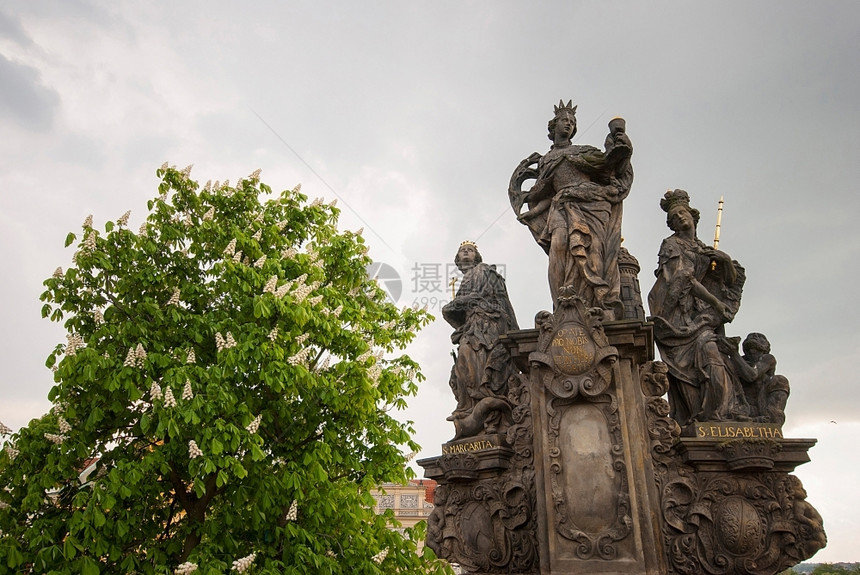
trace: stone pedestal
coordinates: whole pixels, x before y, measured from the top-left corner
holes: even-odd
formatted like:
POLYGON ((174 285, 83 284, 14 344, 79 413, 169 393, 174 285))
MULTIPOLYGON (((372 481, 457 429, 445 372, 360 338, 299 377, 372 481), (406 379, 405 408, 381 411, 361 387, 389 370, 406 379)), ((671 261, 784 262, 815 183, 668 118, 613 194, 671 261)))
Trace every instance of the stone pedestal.
POLYGON ((459 564, 465 573, 646 575, 720 573, 724 575, 774 575, 808 558, 827 543, 821 517, 807 501, 801 482, 789 473, 809 459, 808 452, 816 440, 783 438, 780 425, 748 422, 695 422, 682 438, 680 426, 669 415, 667 365, 653 360, 652 325, 638 320, 602 323, 575 298, 563 301, 555 313, 538 313, 536 329, 515 331, 501 337, 519 373, 510 379, 506 401, 510 404, 513 424, 503 433, 485 434, 443 444, 440 456, 419 461, 427 476, 438 481, 437 505, 428 521, 428 543, 440 557, 459 564))
POLYGON ((650 327, 640 321, 611 322, 601 327, 581 306, 569 301, 537 329, 510 333, 504 338, 516 363, 528 376, 534 432, 535 474, 541 574, 663 574, 667 571, 660 526, 659 499, 654 478, 644 396, 641 391, 639 366, 652 359, 653 345, 650 327))

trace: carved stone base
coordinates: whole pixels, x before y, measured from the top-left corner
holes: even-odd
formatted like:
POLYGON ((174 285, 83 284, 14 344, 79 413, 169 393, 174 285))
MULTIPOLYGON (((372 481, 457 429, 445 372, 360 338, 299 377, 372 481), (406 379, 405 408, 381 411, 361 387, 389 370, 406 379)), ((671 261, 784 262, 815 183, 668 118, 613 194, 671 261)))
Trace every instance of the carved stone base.
POLYGON ((670 405, 662 398, 668 387, 667 366, 659 362, 650 362, 642 366, 642 388, 649 405, 649 429, 656 480, 660 489, 661 522, 668 562, 668 573, 683 575, 714 573, 729 575, 774 575, 810 557, 827 543, 820 514, 805 500, 806 494, 799 479, 789 474, 796 466, 810 460, 806 451, 816 443, 814 439, 785 439, 775 425, 743 423, 697 423, 696 437, 682 437, 679 426, 667 416, 670 405))
POLYGON ((535 575, 539 572, 535 520, 534 472, 529 392, 522 377, 516 374, 508 383, 508 400, 512 406, 513 423, 504 434, 481 435, 464 440, 448 442, 442 446, 442 455, 417 461, 425 470, 425 475, 439 483, 435 493, 435 507, 428 520, 427 544, 440 557, 458 565, 466 572, 475 574, 512 573, 535 575))

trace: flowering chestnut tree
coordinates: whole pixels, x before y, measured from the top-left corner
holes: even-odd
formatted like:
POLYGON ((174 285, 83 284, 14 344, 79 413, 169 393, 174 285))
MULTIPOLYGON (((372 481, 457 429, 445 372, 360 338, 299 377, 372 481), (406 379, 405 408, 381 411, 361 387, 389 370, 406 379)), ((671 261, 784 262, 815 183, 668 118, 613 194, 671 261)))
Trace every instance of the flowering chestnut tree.
POLYGON ((149 215, 136 233, 129 228, 129 213, 97 230, 89 216, 80 234, 68 234, 66 246, 77 244, 72 266, 45 281, 43 316, 64 323, 69 335, 46 359, 56 383, 50 393, 53 410, 15 433, 3 426, 4 447, 0 453, 0 570, 46 573, 425 573, 444 569, 434 559, 416 554, 416 534, 391 531, 391 515, 374 516, 371 489, 382 483, 407 480, 406 451, 416 451, 410 428, 389 415, 417 390, 418 365, 400 351, 430 317, 422 311, 396 308, 364 270, 369 261, 361 233, 337 231, 337 207, 317 200, 309 204, 298 188, 273 196, 256 172, 232 186, 227 182, 200 186, 190 178, 190 167, 180 171, 166 165, 158 169, 160 195, 149 202, 149 215))

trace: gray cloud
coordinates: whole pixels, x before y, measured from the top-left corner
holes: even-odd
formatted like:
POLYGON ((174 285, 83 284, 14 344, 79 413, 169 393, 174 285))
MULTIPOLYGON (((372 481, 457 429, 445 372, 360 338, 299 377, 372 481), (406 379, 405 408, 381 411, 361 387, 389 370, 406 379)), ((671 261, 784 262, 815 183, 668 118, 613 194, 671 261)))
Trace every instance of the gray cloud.
POLYGON ((45 86, 42 82, 40 73, 37 69, 11 60, 0 54, 0 82, 4 88, 0 92, 0 115, 10 121, 29 130, 38 131, 45 131, 50 128, 60 101, 59 94, 52 88, 45 86))

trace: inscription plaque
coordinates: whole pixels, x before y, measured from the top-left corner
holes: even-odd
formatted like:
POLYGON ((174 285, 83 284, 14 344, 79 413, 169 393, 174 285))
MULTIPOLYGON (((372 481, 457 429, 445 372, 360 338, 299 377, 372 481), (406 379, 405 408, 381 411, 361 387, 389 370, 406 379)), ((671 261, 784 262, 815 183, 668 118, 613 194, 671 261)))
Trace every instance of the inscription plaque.
POLYGON ((556 333, 550 346, 550 354, 557 368, 563 373, 570 375, 581 375, 590 370, 593 364, 595 355, 595 345, 584 326, 574 324, 562 327, 556 333))

